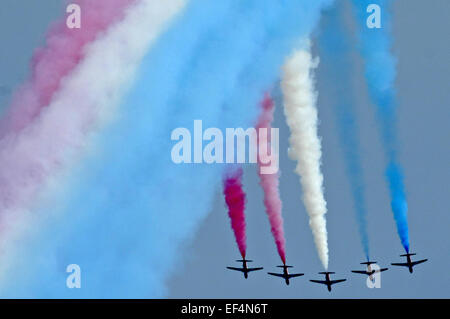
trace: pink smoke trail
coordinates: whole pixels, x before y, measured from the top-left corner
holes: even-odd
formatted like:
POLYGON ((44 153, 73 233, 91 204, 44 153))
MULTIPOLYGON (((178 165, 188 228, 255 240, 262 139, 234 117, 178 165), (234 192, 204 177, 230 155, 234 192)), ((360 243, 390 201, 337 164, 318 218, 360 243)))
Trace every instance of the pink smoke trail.
POLYGON ((0 137, 4 137, 7 133, 20 131, 36 117, 44 107, 48 105, 56 91, 60 88, 61 83, 71 72, 84 56, 86 45, 95 40, 98 35, 107 29, 109 25, 121 19, 127 6, 136 0, 77 0, 71 2, 79 5, 81 9, 81 29, 69 29, 66 24, 66 16, 51 27, 46 38, 46 46, 36 50, 32 58, 31 67, 31 74, 28 80, 14 93, 11 104, 6 113, 0 120, 0 137))
POLYGON ((81 59, 76 67, 61 83, 57 93, 52 97, 49 105, 42 109, 36 117, 20 130, 11 131, 0 139, 0 253, 3 239, 10 240, 10 236, 5 235, 6 231, 19 235, 30 224, 28 218, 34 218, 32 213, 35 200, 47 200, 47 194, 61 190, 60 181, 67 178, 68 168, 73 166, 84 156, 91 153, 94 138, 106 124, 112 122, 123 97, 135 80, 136 73, 145 55, 179 12, 185 7, 186 0, 166 0, 162 7, 160 0, 141 0, 130 6, 122 19, 99 35, 87 48, 85 57, 81 59))
POLYGON ((237 244, 242 257, 245 258, 246 254, 246 234, 245 211, 245 206, 246 196, 242 186, 242 179, 243 171, 241 167, 230 169, 225 173, 224 182, 224 190, 225 200, 229 210, 229 215, 237 244))
MULTIPOLYGON (((269 174, 261 174, 261 167, 263 164, 260 160, 260 156, 258 156, 258 173, 260 180, 260 185, 262 186, 264 194, 264 203, 271 227, 271 231, 275 240, 278 252, 281 259, 284 264, 286 263, 285 242, 282 212, 282 204, 279 192, 279 173, 269 174)), ((261 106, 262 106, 262 112, 258 120, 257 126, 257 130, 259 133, 261 128, 267 128, 268 134, 262 134, 258 133, 258 145, 267 145, 270 150, 270 142, 268 139, 268 135, 271 129, 271 124, 273 121, 274 103, 269 94, 266 94, 261 106)))

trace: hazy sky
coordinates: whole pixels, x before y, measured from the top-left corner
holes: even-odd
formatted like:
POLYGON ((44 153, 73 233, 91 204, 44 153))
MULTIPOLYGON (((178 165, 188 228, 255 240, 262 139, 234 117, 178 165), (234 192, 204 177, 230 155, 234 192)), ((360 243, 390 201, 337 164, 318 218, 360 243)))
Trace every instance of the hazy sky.
MULTIPOLYGON (((350 269, 360 269, 364 257, 361 246, 348 182, 337 132, 336 121, 332 105, 335 98, 323 83, 327 76, 327 70, 320 67, 317 76, 319 95, 320 129, 323 145, 323 168, 329 212, 327 216, 329 236, 330 270, 336 272, 336 278, 348 278, 347 282, 336 286, 331 295, 323 286, 310 283, 309 279, 321 279, 317 272, 322 270, 314 245, 305 210, 301 200, 301 190, 298 178, 293 172, 295 163, 287 157, 289 131, 285 123, 282 108, 278 105, 275 126, 280 128, 281 194, 283 200, 288 263, 295 266, 293 270, 307 273, 304 277, 296 278, 288 288, 279 279, 266 275, 265 271, 274 271, 280 263, 271 235, 262 200, 262 191, 259 186, 255 167, 247 166, 244 182, 248 197, 247 213, 248 225, 248 258, 255 260, 255 265, 266 267, 263 272, 252 273, 247 281, 241 274, 225 270, 226 265, 238 265, 233 262, 239 256, 230 227, 223 199, 218 192, 216 205, 195 236, 194 243, 186 245, 187 265, 179 265, 179 273, 170 280, 171 297, 302 298, 334 297, 339 298, 450 297, 450 277, 439 271, 450 267, 450 240, 447 233, 450 226, 450 214, 443 203, 450 194, 448 185, 450 156, 449 141, 450 136, 449 123, 450 44, 445 35, 450 26, 447 18, 450 11, 450 1, 397 0, 394 9, 394 48, 399 60, 397 85, 399 102, 398 121, 401 150, 400 158, 405 170, 405 179, 409 204, 409 222, 412 252, 418 252, 418 257, 430 258, 428 263, 417 266, 413 276, 405 269, 388 266, 390 270, 382 274, 382 289, 367 289, 364 276, 350 273, 350 269)), ((354 52, 354 69, 341 76, 351 76, 357 112, 367 194, 371 257, 382 266, 403 260, 399 255, 404 252, 397 235, 384 176, 384 158, 374 117, 373 106, 369 103, 361 58, 354 52)), ((339 5, 344 5, 347 12, 349 28, 354 28, 352 14, 346 1, 339 1, 339 5)))
MULTIPOLYGON (((327 78, 327 70, 319 66, 317 77, 319 95, 320 129, 323 145, 323 170, 329 211, 327 216, 330 254, 330 271, 336 271, 336 278, 348 278, 348 282, 335 286, 331 295, 324 287, 310 283, 308 279, 321 279, 317 272, 322 270, 313 242, 307 216, 301 198, 301 191, 298 176, 293 173, 295 163, 287 158, 289 132, 284 121, 281 106, 277 106, 275 126, 280 128, 281 194, 283 200, 288 263, 295 266, 294 270, 306 273, 304 277, 296 278, 288 288, 279 280, 265 274, 280 264, 262 202, 262 194, 254 166, 246 166, 244 182, 247 193, 248 257, 255 261, 254 266, 265 266, 264 271, 252 273, 247 281, 240 274, 226 270, 227 265, 237 265, 234 261, 239 255, 230 227, 223 199, 218 189, 215 207, 181 251, 185 262, 177 266, 178 272, 169 281, 170 297, 185 298, 320 298, 324 297, 351 298, 365 298, 450 297, 450 277, 446 271, 450 266, 450 242, 449 238, 450 218, 445 202, 449 195, 450 132, 449 128, 450 112, 450 43, 448 39, 450 2, 446 0, 396 0, 394 8, 394 50, 398 57, 398 123, 401 149, 400 159, 404 169, 409 207, 409 219, 411 250, 418 253, 417 258, 429 258, 429 262, 416 267, 413 276, 406 269, 390 267, 390 271, 382 273, 382 289, 367 289, 364 276, 350 273, 350 269, 359 269, 364 257, 360 244, 354 210, 337 132, 336 121, 332 105, 336 97, 324 83, 327 78)), ((351 76, 359 127, 369 212, 369 229, 371 257, 383 266, 404 260, 398 255, 404 252, 396 233, 383 173, 385 163, 373 112, 374 108, 369 102, 361 59, 355 50, 353 58, 353 69, 343 76, 351 76)), ((23 0, 3 0, 0 9, 0 109, 7 103, 11 90, 25 78, 31 53, 43 41, 44 33, 48 26, 61 12, 62 0, 27 1, 23 0)), ((346 1, 340 0, 339 5, 344 5, 350 32, 355 26, 346 1)))

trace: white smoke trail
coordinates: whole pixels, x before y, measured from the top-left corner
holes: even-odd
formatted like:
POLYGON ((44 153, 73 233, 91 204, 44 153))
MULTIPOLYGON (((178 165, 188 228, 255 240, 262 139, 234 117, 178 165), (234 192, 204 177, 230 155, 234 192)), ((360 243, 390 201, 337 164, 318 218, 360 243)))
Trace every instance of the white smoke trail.
MULTIPOLYGON (((12 245, 25 233, 31 233, 39 219, 29 213, 30 206, 34 199, 43 194, 42 189, 58 188, 56 177, 64 172, 76 159, 87 151, 89 137, 117 115, 117 109, 121 99, 132 84, 139 67, 145 55, 161 33, 166 29, 172 18, 184 8, 188 0, 166 0, 162 6, 160 0, 140 0, 127 9, 124 19, 113 25, 100 37, 86 47, 85 57, 62 83, 60 90, 55 94, 51 102, 33 122, 17 135, 6 136, 0 143, 0 165, 5 169, 0 172, 1 187, 0 196, 1 219, 0 224, 4 229, 0 243, 2 248, 12 254, 12 245)), ((0 272, 6 267, 3 262, 0 272)))
POLYGON ((324 267, 328 269, 328 251, 326 221, 325 216, 327 209, 323 191, 323 176, 321 172, 321 142, 318 136, 318 114, 316 106, 317 96, 314 86, 313 71, 318 65, 318 59, 313 59, 308 48, 295 52, 288 60, 283 68, 282 88, 284 100, 284 111, 291 133, 289 154, 290 158, 297 161, 296 172, 300 175, 300 179, 303 190, 303 201, 310 219, 310 226, 312 230, 319 257, 324 267))

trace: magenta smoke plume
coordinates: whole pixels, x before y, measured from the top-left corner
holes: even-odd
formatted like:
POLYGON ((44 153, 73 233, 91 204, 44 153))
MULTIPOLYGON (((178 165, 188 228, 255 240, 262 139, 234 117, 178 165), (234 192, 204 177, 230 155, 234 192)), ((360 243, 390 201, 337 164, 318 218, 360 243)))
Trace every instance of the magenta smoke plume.
POLYGON ((231 168, 226 171, 224 179, 224 191, 225 199, 228 209, 229 216, 231 220, 231 224, 239 250, 244 259, 246 255, 246 234, 245 211, 245 206, 246 196, 242 186, 242 179, 243 171, 241 167, 237 168, 231 168))
MULTIPOLYGON (((279 191, 279 173, 277 172, 273 174, 261 174, 261 166, 264 166, 259 155, 258 157, 258 173, 260 180, 260 185, 262 186, 264 194, 264 203, 271 227, 271 231, 275 240, 278 252, 283 263, 286 264, 285 247, 285 242, 282 212, 282 204, 279 191)), ((257 126, 258 133, 258 145, 267 145, 267 149, 270 149, 270 140, 268 139, 268 135, 271 130, 271 124, 273 121, 274 103, 271 97, 267 94, 262 103, 262 112, 259 118, 257 126), (261 134, 261 128, 267 128, 267 134, 261 134)))

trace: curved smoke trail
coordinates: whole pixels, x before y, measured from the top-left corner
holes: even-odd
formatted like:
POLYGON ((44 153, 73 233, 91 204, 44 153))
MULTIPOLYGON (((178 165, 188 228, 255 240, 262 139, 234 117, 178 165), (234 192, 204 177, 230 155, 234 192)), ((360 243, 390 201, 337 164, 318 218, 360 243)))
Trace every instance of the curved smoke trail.
POLYGON ((369 0, 353 0, 354 7, 359 21, 360 32, 361 50, 365 63, 366 71, 365 73, 368 84, 370 96, 377 109, 377 118, 379 122, 383 145, 388 162, 386 170, 386 178, 389 186, 391 199, 391 206, 397 226, 397 231, 404 249, 409 253, 409 234, 407 216, 407 210, 408 210, 402 171, 401 167, 397 159, 398 141, 396 123, 396 97, 395 88, 396 66, 395 58, 391 52, 392 41, 391 36, 391 19, 390 10, 391 2, 384 0, 371 1, 369 0), (369 16, 366 9, 372 4, 376 4, 380 6, 381 10, 381 28, 369 28, 366 22, 369 16))
POLYGON ((2 238, 12 224, 24 218, 19 212, 25 212, 31 207, 33 200, 40 194, 41 190, 68 166, 82 155, 83 151, 87 151, 87 138, 100 129, 114 114, 121 97, 131 84, 140 62, 151 44, 166 26, 169 19, 184 6, 184 0, 173 0, 162 8, 157 0, 142 0, 131 7, 123 21, 113 26, 101 37, 86 48, 86 56, 74 69, 70 77, 66 78, 61 88, 54 96, 51 103, 40 113, 38 117, 17 134, 5 136, 0 142, 0 166, 4 169, 0 170, 0 198, 1 218, 0 223, 3 229, 2 238))
POLYGON ((72 174, 64 197, 59 197, 63 202, 54 201, 41 207, 39 212, 48 211, 59 216, 71 216, 63 220, 54 220, 37 236, 30 236, 16 248, 17 253, 28 258, 19 259, 7 275, 15 280, 1 286, 3 294, 10 296, 107 297, 158 297, 167 294, 165 282, 183 256, 180 247, 191 240, 198 225, 208 212, 222 173, 222 165, 176 165, 169 159, 174 142, 170 140, 171 132, 178 127, 192 127, 193 119, 202 119, 207 127, 249 127, 257 118, 258 102, 264 90, 275 81, 285 56, 295 48, 298 38, 308 35, 319 18, 322 7, 331 1, 309 1, 287 0, 282 3, 270 0, 226 1, 193 0, 188 9, 143 61, 135 86, 125 100, 121 118, 105 130, 96 143, 98 150, 72 174), (63 270, 66 264, 77 262, 89 275, 84 284, 86 289, 67 289, 64 284, 67 275, 63 270))
POLYGON ((358 135, 359 130, 355 116, 355 111, 354 102, 352 98, 352 91, 351 84, 347 76, 343 76, 352 66, 350 59, 350 47, 348 35, 343 27, 343 21, 339 18, 342 14, 342 6, 336 5, 332 10, 326 13, 326 19, 327 23, 321 32, 320 40, 321 60, 324 70, 328 70, 324 79, 326 83, 327 90, 332 90, 336 99, 333 103, 333 107, 335 112, 341 147, 343 151, 347 175, 349 179, 359 230, 362 246, 367 259, 369 260, 369 238, 367 228, 367 207, 365 193, 365 186, 363 174, 363 169, 360 156, 360 143, 358 135))
POLYGON ((10 106, 0 120, 0 138, 9 133, 16 133, 22 129, 36 117, 42 109, 49 105, 53 96, 61 87, 63 79, 68 76, 84 57, 86 46, 107 30, 107 28, 124 17, 126 8, 136 0, 99 0, 95 1, 85 0, 72 1, 72 3, 80 5, 82 17, 82 25, 80 29, 68 29, 65 17, 53 25, 49 31, 46 40, 46 46, 35 51, 32 61, 30 78, 14 94, 10 106))
POLYGON ((243 171, 241 166, 237 168, 231 168, 226 170, 224 178, 224 190, 225 200, 229 210, 229 215, 231 222, 231 224, 235 237, 241 255, 245 260, 246 254, 246 231, 245 212, 246 196, 242 186, 242 179, 243 171))
MULTIPOLYGON (((258 174, 260 179, 260 183, 264 192, 264 203, 271 227, 271 231, 274 237, 279 256, 284 264, 286 263, 286 255, 284 231, 282 213, 282 204, 279 192, 279 173, 267 174, 262 173, 261 168, 265 165, 262 162, 259 153, 258 160, 258 174)), ((271 123, 273 122, 274 102, 268 93, 262 103, 262 111, 257 124, 257 131, 261 133, 261 129, 267 129, 267 134, 258 133, 258 145, 265 145, 269 150, 271 142, 267 139, 268 135, 271 130, 271 123)))
POLYGON ((282 88, 284 101, 284 110, 287 122, 291 132, 289 155, 292 159, 297 161, 296 171, 299 175, 303 191, 303 201, 310 219, 310 226, 312 230, 319 257, 326 270, 328 266, 328 249, 326 223, 325 215, 327 211, 323 190, 323 176, 321 172, 321 143, 318 134, 318 114, 316 106, 317 95, 315 91, 312 72, 318 65, 318 60, 313 60, 310 51, 305 49, 295 52, 288 60, 283 68, 282 88))

